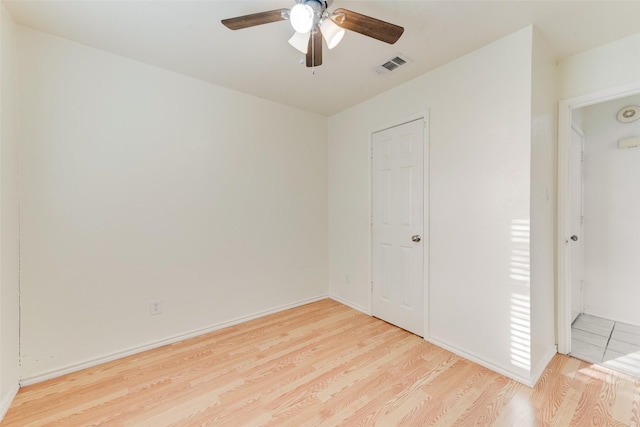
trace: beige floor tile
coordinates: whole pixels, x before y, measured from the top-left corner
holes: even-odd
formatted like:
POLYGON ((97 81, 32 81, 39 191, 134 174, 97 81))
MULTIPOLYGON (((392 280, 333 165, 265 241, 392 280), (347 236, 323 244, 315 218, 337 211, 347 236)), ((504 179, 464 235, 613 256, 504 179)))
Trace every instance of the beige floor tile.
POLYGON ((609 325, 608 324, 598 323, 591 321, 585 319, 584 315, 580 315, 572 325, 572 329, 576 329, 604 336, 608 338, 613 330, 614 322, 609 325))
POLYGON ((605 350, 605 348, 601 347, 574 339, 572 339, 571 346, 571 351, 570 353, 573 357, 593 363, 598 363, 602 361, 605 350))
POLYGON ((573 323, 571 332, 572 340, 571 355, 577 358, 591 363, 595 363, 635 377, 640 378, 640 327, 582 314, 573 323))
POLYGON ((616 322, 614 331, 618 331, 627 333, 640 336, 640 326, 631 325, 620 322, 616 322))

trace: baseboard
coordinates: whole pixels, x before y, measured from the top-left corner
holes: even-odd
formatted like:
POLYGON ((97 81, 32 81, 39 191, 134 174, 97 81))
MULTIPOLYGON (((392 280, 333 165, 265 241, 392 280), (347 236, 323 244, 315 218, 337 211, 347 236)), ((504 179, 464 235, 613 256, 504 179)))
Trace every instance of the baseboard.
POLYGON ((538 381, 544 372, 546 368, 553 358, 557 354, 557 350, 556 346, 552 346, 535 369, 532 369, 531 382, 530 387, 535 387, 538 381))
POLYGON ((240 317, 189 332, 177 335, 164 339, 107 355, 68 366, 33 376, 22 378, 20 382, 21 386, 31 385, 105 363, 177 342, 219 330, 228 327, 297 307, 329 298, 328 294, 323 294, 318 296, 298 301, 248 315, 240 317))
POLYGON ((20 388, 20 384, 15 384, 12 390, 4 397, 0 403, 0 421, 3 419, 11 405, 17 394, 20 388))
POLYGON ((356 305, 341 298, 334 295, 329 295, 328 297, 333 300, 340 303, 353 309, 361 312, 368 315, 372 315, 371 314, 370 310, 367 309, 358 305, 356 305))
POLYGON ((475 355, 450 346, 448 344, 441 342, 436 339, 430 338, 426 340, 459 356, 478 364, 527 386, 531 387, 531 379, 527 377, 519 375, 504 368, 487 361, 482 358, 475 355))

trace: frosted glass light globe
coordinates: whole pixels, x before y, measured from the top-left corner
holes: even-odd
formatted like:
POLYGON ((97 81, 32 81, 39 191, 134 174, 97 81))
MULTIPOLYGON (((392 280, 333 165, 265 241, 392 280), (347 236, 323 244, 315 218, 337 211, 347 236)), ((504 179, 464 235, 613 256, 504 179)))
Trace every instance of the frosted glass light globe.
POLYGON ((339 44, 345 34, 345 30, 341 28, 328 18, 326 18, 321 25, 321 31, 329 49, 332 49, 339 44))
POLYGON ((295 31, 299 33, 309 33, 313 27, 314 19, 314 12, 313 8, 308 5, 298 3, 291 8, 290 13, 290 18, 291 24, 295 31))

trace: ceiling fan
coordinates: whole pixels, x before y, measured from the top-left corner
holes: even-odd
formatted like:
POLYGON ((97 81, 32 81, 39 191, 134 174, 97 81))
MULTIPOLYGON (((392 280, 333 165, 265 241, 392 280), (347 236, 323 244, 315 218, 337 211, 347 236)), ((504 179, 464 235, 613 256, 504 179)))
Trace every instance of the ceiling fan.
POLYGON ((341 40, 347 29, 390 44, 395 43, 404 32, 404 28, 378 19, 340 8, 329 13, 328 8, 332 0, 296 0, 296 4, 290 9, 285 8, 245 15, 222 20, 222 24, 232 30, 236 30, 284 20, 289 20, 295 32, 289 41, 291 45, 306 55, 306 67, 314 67, 322 64, 322 38, 324 37, 329 49, 335 47, 341 40))

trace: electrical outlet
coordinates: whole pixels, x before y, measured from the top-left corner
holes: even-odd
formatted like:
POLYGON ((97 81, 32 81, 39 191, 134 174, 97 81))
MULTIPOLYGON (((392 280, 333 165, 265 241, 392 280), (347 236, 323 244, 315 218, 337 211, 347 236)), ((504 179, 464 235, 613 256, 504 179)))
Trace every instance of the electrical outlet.
POLYGON ((153 315, 161 314, 162 312, 162 300, 160 299, 154 299, 156 300, 151 300, 150 305, 150 314, 153 315))

